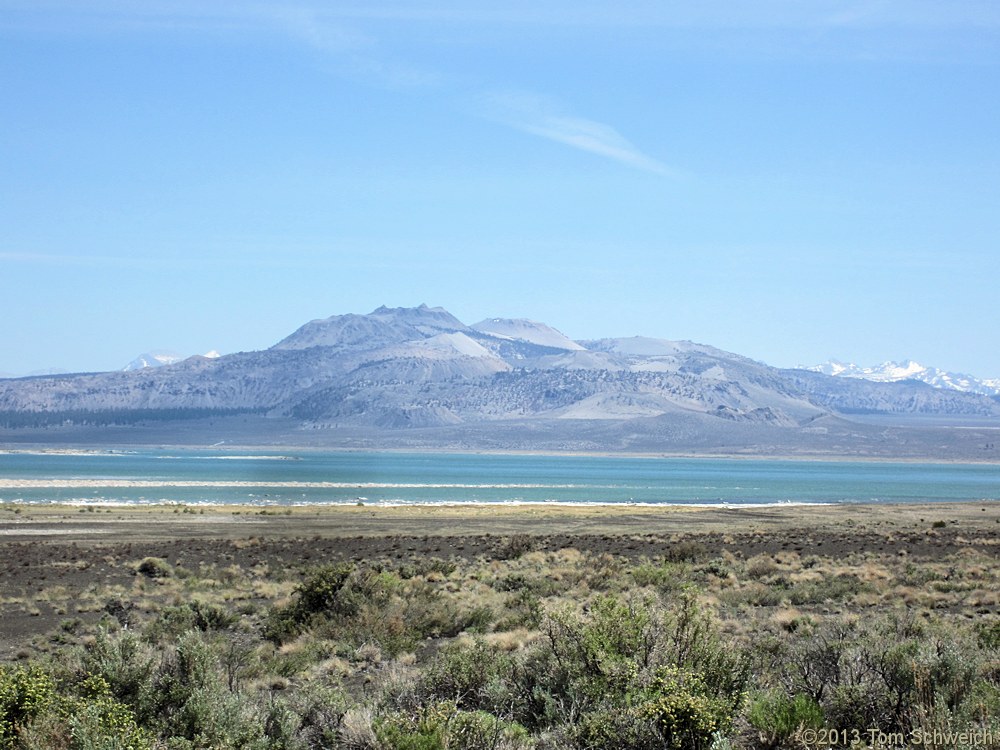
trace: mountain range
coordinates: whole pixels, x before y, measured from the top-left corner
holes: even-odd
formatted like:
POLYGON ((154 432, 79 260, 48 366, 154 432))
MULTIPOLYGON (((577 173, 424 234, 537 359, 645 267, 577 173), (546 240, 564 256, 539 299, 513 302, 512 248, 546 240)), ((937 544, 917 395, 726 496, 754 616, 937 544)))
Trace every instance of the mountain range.
POLYGON ((911 360, 900 362, 888 361, 872 367, 861 367, 831 359, 828 363, 800 368, 838 377, 856 378, 880 382, 897 382, 905 380, 912 380, 922 382, 937 388, 995 396, 1000 395, 1000 378, 984 379, 965 374, 950 372, 933 367, 927 367, 911 360))
POLYGON ((379 308, 368 314, 348 314, 310 321, 268 349, 210 357, 196 356, 168 365, 117 372, 61 375, 0 381, 0 441, 228 442, 366 447, 722 453, 746 455, 838 455, 997 459, 992 442, 1000 425, 1000 398, 979 393, 940 389, 918 381, 876 382, 800 369, 781 369, 703 344, 644 337, 573 340, 541 322, 495 318, 467 326, 443 308, 423 305, 415 308, 379 308))

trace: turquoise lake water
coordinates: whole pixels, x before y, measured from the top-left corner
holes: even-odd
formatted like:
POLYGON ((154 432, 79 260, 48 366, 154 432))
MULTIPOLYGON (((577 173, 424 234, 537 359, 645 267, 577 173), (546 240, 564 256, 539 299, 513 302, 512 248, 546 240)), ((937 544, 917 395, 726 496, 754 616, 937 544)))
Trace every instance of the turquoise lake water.
POLYGON ((162 450, 95 454, 0 453, 0 501, 106 503, 251 503, 255 504, 370 503, 501 503, 704 504, 862 503, 1000 500, 1000 465, 780 460, 657 458, 348 452, 232 453, 162 450))

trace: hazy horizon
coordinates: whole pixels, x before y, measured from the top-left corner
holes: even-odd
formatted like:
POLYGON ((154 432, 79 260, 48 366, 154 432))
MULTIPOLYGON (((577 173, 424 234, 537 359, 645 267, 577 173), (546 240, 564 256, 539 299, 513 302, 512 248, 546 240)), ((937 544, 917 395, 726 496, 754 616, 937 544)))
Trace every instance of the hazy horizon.
POLYGON ((578 339, 639 335, 697 341, 783 367, 837 359, 862 365, 904 359, 981 377, 1000 377, 995 284, 1000 275, 1000 74, 1000 6, 978 2, 726 2, 524 3, 434 2, 346 4, 157 0, 136 6, 115 0, 0 0, 0 73, 4 138, 0 139, 0 280, 7 320, 0 343, 0 373, 114 370, 145 351, 230 352, 267 348, 309 320, 385 306, 441 305, 468 325, 488 317, 527 317, 578 339))

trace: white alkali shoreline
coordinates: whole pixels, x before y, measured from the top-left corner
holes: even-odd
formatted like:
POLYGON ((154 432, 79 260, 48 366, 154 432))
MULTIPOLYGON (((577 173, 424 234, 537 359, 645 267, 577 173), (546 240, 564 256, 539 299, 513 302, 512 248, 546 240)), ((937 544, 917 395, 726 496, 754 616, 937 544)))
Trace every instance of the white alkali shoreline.
POLYGON ((568 489, 593 488, 593 485, 557 484, 485 484, 443 483, 402 483, 287 481, 171 480, 84 479, 72 479, 0 479, 0 489, 52 489, 75 488, 152 488, 170 487, 191 488, 273 488, 296 489, 463 489, 568 489))

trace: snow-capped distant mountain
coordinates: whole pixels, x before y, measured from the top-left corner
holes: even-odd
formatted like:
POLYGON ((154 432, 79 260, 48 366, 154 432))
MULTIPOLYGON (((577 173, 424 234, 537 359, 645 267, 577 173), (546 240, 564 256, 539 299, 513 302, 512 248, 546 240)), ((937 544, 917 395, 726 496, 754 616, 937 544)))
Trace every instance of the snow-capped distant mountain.
POLYGON ((911 360, 900 362, 888 361, 874 367, 861 367, 854 364, 832 360, 823 364, 811 366, 803 366, 798 368, 833 376, 861 379, 879 382, 895 382, 907 380, 915 380, 941 389, 995 396, 1000 395, 1000 379, 982 379, 969 375, 949 372, 933 367, 927 367, 911 360))
POLYGON ((127 372, 173 364, 183 360, 183 356, 173 352, 159 351, 154 352, 148 352, 141 354, 131 361, 122 369, 127 372))
MULTIPOLYGON (((182 361, 188 357, 169 351, 160 351, 147 352, 140 355, 127 364, 122 370, 126 372, 170 365, 182 361)), ((218 351, 213 350, 201 356, 211 359, 217 358, 221 356, 218 351)))

